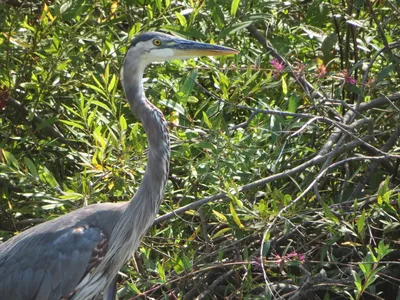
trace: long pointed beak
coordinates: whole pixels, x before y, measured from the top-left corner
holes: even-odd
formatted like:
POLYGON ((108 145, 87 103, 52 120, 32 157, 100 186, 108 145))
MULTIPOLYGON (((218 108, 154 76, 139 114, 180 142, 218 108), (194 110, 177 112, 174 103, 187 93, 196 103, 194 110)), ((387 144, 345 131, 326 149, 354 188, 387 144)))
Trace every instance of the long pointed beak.
POLYGON ((240 52, 235 49, 223 46, 209 44, 205 43, 186 40, 182 39, 183 40, 175 40, 173 45, 171 47, 174 51, 175 56, 184 57, 188 57, 211 56, 220 56, 225 55, 236 54, 240 52))

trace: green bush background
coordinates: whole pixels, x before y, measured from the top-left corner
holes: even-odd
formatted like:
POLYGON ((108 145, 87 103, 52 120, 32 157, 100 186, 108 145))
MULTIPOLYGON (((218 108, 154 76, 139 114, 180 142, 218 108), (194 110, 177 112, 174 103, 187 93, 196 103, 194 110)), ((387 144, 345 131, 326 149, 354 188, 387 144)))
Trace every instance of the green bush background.
POLYGON ((119 79, 120 67, 131 39, 141 32, 159 30, 190 39, 231 46, 241 52, 235 56, 177 61, 152 65, 145 71, 146 96, 165 113, 171 134, 171 169, 165 197, 159 212, 160 216, 205 198, 217 195, 218 199, 158 222, 149 231, 132 261, 121 270, 118 295, 123 299, 138 298, 195 299, 276 298, 279 294, 286 299, 301 299, 315 294, 322 299, 395 299, 399 297, 400 221, 399 170, 400 62, 400 6, 398 1, 284 1, 241 0, 171 1, 167 0, 93 1, 9 1, 0 5, 0 242, 29 227, 91 203, 128 201, 137 189, 145 170, 147 141, 143 129, 133 116, 124 98, 119 79))

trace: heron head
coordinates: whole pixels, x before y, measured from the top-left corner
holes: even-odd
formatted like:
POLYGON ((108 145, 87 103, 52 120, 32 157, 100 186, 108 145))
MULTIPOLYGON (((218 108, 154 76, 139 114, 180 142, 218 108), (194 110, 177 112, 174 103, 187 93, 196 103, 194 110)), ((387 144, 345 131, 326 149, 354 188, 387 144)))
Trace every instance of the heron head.
POLYGON ((157 32, 148 32, 140 35, 133 40, 127 53, 127 58, 139 58, 141 63, 142 64, 147 65, 153 62, 167 61, 171 60, 192 58, 202 56, 219 56, 239 53, 234 49, 222 46, 192 41, 157 32))

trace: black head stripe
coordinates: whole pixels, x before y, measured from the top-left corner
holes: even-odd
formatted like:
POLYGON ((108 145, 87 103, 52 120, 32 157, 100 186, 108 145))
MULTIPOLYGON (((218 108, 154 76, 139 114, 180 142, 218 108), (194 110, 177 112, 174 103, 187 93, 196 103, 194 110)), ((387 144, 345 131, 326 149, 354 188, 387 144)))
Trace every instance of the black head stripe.
POLYGON ((172 38, 169 35, 157 32, 145 32, 147 33, 143 33, 136 37, 131 43, 130 48, 132 48, 136 46, 139 42, 145 42, 153 39, 154 38, 158 37, 159 38, 168 39, 172 38))
POLYGON ((152 39, 156 36, 156 33, 151 32, 147 32, 142 34, 141 34, 134 39, 133 40, 131 43, 130 48, 132 48, 136 46, 139 42, 144 42, 148 41, 152 39))

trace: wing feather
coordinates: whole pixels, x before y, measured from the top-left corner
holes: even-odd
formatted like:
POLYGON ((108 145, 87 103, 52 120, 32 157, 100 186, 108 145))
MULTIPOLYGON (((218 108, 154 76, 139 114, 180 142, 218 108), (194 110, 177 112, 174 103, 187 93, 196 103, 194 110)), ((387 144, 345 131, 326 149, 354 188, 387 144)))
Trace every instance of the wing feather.
POLYGON ((67 298, 75 292, 75 289, 86 274, 97 265, 92 262, 99 260, 99 245, 104 254, 107 249, 107 239, 103 232, 98 228, 91 228, 87 226, 81 226, 79 227, 71 228, 38 237, 30 237, 19 240, 12 249, 8 248, 9 255, 1 257, 0 264, 0 299, 27 300, 25 299, 46 300, 58 300, 62 298, 67 298))
POLYGON ((50 296, 52 291, 51 288, 51 275, 49 272, 45 272, 38 291, 36 295, 35 300, 45 300, 52 299, 50 296))
POLYGON ((37 288, 35 291, 33 283, 34 273, 32 268, 28 268, 24 273, 22 273, 21 283, 25 288, 22 290, 23 292, 22 298, 27 299, 28 299, 29 295, 35 294, 37 290, 37 288))

